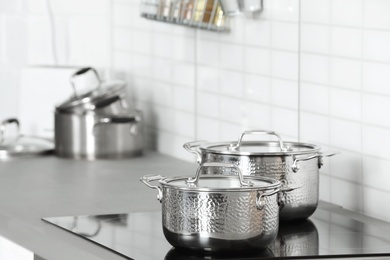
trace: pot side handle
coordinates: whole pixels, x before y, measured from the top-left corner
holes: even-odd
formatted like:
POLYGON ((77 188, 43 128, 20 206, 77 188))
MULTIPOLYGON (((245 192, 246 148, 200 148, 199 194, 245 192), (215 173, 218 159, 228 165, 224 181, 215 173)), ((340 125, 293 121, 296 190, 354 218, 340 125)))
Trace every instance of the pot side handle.
POLYGON ((163 196, 162 190, 160 186, 156 185, 153 185, 149 182, 154 181, 158 181, 164 178, 163 176, 159 175, 147 175, 140 178, 141 183, 142 182, 148 187, 152 189, 156 189, 158 193, 157 196, 157 200, 161 201, 159 202, 161 203, 163 196))
POLYGON ((295 172, 295 173, 299 171, 300 167, 298 164, 299 161, 306 161, 315 158, 319 158, 318 166, 320 169, 323 164, 322 159, 324 157, 330 157, 340 153, 341 152, 335 151, 331 151, 333 152, 319 153, 314 154, 304 157, 296 157, 291 167, 293 172, 295 172))
POLYGON ((138 116, 115 116, 100 118, 98 122, 96 123, 95 124, 93 128, 93 134, 95 134, 95 127, 96 127, 102 124, 132 124, 130 128, 130 134, 133 135, 137 135, 138 133, 138 128, 137 126, 138 124, 141 120, 140 116, 136 115, 138 116))
POLYGON ((200 164, 201 164, 202 159, 201 152, 199 148, 201 144, 205 143, 207 141, 201 140, 198 141, 188 142, 183 145, 184 149, 185 149, 190 152, 196 155, 197 155, 197 163, 200 164))

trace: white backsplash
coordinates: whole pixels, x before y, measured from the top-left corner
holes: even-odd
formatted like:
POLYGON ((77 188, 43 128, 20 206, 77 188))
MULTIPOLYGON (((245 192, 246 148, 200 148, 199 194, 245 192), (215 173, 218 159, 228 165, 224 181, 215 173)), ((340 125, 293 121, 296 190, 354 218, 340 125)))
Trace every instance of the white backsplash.
POLYGON ((264 10, 257 19, 241 16, 230 19, 231 33, 216 33, 151 21, 140 17, 139 0, 51 0, 51 17, 46 0, 0 1, 0 77, 1 83, 0 118, 17 115, 20 71, 24 65, 60 65, 77 66, 92 65, 104 69, 113 69, 115 76, 127 79, 137 107, 144 112, 148 145, 163 153, 194 162, 194 156, 181 148, 184 142, 202 139, 210 141, 235 140, 242 131, 248 129, 269 129, 280 133, 285 140, 296 140, 319 144, 325 150, 338 150, 341 154, 326 160, 320 176, 320 198, 347 208, 389 221, 390 215, 383 206, 390 198, 390 178, 387 172, 390 167, 390 118, 386 112, 390 110, 390 21, 388 13, 390 0, 264 0, 264 10), (56 28, 54 39, 57 58, 53 59, 53 37, 50 33, 50 19, 54 19, 56 28))

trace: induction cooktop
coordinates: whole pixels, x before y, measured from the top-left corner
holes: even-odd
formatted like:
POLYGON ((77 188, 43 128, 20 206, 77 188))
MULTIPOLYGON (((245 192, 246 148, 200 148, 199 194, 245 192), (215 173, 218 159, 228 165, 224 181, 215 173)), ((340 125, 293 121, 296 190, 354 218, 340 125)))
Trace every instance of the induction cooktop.
POLYGON ((189 250, 175 249, 168 243, 163 234, 161 212, 143 212, 103 215, 52 217, 42 219, 47 222, 92 242, 122 256, 126 259, 135 259, 150 260, 163 259, 167 260, 178 259, 302 259, 329 258, 352 258, 365 257, 369 260, 373 257, 390 257, 390 224, 345 210, 327 203, 320 203, 315 213, 308 220, 282 223, 281 222, 277 239, 266 249, 248 253, 222 254, 215 255, 196 253, 189 250))

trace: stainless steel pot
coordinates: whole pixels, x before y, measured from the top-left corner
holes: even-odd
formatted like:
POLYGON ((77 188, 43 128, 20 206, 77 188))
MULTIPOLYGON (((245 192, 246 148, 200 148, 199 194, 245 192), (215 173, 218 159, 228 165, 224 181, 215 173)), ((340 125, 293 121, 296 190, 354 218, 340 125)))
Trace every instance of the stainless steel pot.
POLYGON ((158 192, 157 198, 162 204, 162 221, 164 234, 166 238, 174 247, 213 252, 220 251, 244 250, 264 248, 270 244, 276 238, 279 222, 278 194, 281 185, 279 181, 265 177, 247 176, 243 177, 237 167, 231 164, 213 163, 205 163, 198 168, 195 178, 181 177, 163 177, 159 175, 147 176, 142 177, 141 180, 144 184, 158 192), (209 175, 200 175, 201 169, 215 167, 235 168, 239 176, 209 175), (159 181, 159 185, 152 185, 150 181, 159 181))
POLYGON ((116 158, 126 158, 141 155, 143 149, 142 126, 142 118, 141 114, 138 110, 134 114, 102 116, 97 115, 93 112, 87 113, 82 115, 63 113, 56 111, 55 116, 55 152, 57 156, 65 158, 84 159, 92 160, 105 158, 109 159, 116 158))
MULTIPOLYGON (((290 220, 308 218, 316 210, 318 202, 319 178, 319 169, 323 163, 322 158, 325 156, 331 156, 336 153, 324 153, 316 145, 298 142, 283 142, 279 135, 272 131, 256 130, 242 132, 237 142, 227 142, 209 143, 204 141, 192 142, 184 144, 185 149, 197 155, 197 159, 199 163, 216 162, 230 163, 235 165, 241 170, 244 175, 259 176, 267 176, 281 181, 284 189, 290 192, 285 192, 281 207, 280 216, 280 220, 290 220), (278 142, 268 141, 241 141, 245 135, 271 135, 277 137, 278 142)), ((237 173, 234 169, 220 167, 206 170, 202 173, 209 174, 223 174, 228 175, 237 173)))

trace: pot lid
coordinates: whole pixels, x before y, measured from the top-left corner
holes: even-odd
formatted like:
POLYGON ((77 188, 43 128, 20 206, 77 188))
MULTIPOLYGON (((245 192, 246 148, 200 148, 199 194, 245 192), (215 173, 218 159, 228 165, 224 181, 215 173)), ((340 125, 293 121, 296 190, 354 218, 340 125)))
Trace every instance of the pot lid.
POLYGON ((73 96, 72 96, 56 107, 57 110, 70 112, 76 110, 93 110, 97 108, 105 106, 110 104, 118 99, 118 97, 122 98, 123 92, 125 85, 124 81, 118 80, 112 80, 103 82, 100 78, 96 70, 93 68, 87 67, 89 68, 83 68, 78 71, 71 76, 70 81, 74 92, 73 96), (88 90, 81 93, 76 92, 76 87, 75 78, 89 71, 93 71, 96 78, 98 82, 98 86, 92 90, 88 90))
POLYGON ((233 164, 219 163, 203 163, 198 169, 195 177, 186 177, 182 176, 178 177, 169 177, 159 180, 161 184, 183 190, 204 191, 231 191, 254 190, 267 190, 280 188, 281 184, 278 180, 260 176, 243 176, 239 168, 233 164), (201 169, 207 167, 222 167, 235 168, 239 175, 200 175, 201 169))
POLYGON ((43 138, 31 136, 25 136, 19 133, 19 123, 17 119, 10 119, 4 120, 0 126, 0 160, 5 160, 10 159, 14 157, 31 156, 35 156, 47 154, 54 150, 54 145, 53 141, 43 138), (18 129, 18 133, 17 137, 5 139, 5 132, 8 124, 12 123, 16 123, 18 129))
POLYGON ((93 110, 97 108, 103 107, 108 105, 120 98, 125 87, 125 83, 123 81, 115 80, 116 81, 101 82, 97 88, 91 91, 87 91, 87 92, 76 95, 74 95, 59 105, 58 105, 56 109, 62 111, 71 111, 80 109, 87 110, 93 110))
POLYGON ((283 142, 280 136, 273 131, 255 130, 251 130, 243 132, 236 143, 235 141, 226 142, 206 143, 200 144, 199 148, 203 151, 220 154, 237 155, 286 155, 301 154, 317 152, 321 149, 315 145, 306 143, 296 142, 283 142), (241 141, 245 135, 272 135, 277 137, 279 141, 241 141))

